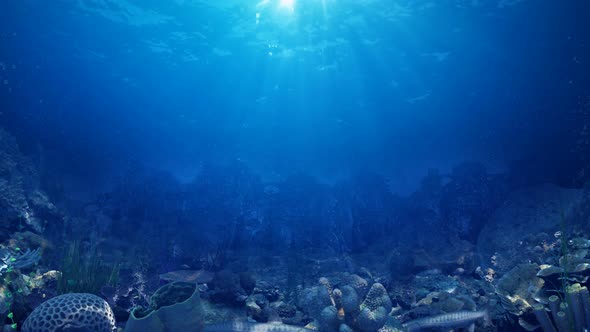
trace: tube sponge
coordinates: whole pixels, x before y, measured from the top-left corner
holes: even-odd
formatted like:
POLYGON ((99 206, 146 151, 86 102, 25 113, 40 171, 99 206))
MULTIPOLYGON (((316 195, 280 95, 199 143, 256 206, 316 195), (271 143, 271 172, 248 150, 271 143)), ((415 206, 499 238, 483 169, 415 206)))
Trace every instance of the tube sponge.
POLYGON ((569 322, 568 322, 566 313, 562 311, 558 311, 554 316, 554 318, 557 328, 559 332, 566 332, 570 331, 569 322))
POLYGON ((553 325, 545 308, 542 304, 535 304, 533 307, 535 316, 540 325, 544 332, 557 332, 557 331, 553 325))
POLYGON ((582 301, 584 311, 585 321, 585 327, 589 332, 590 330, 590 293, 586 286, 582 287, 580 293, 582 301))
POLYGON ((553 295, 548 298, 549 303, 549 307, 554 320, 557 320, 556 316, 559 311, 559 307, 560 303, 559 297, 557 295, 553 295))
POLYGON ((125 332, 165 332, 169 331, 200 332, 203 330, 203 323, 204 311, 201 305, 199 291, 195 284, 182 282, 174 282, 161 287, 152 297, 151 302, 152 307, 150 311, 143 315, 139 315, 139 310, 135 309, 132 311, 125 328, 125 332))
POLYGON ((569 303, 571 303, 574 317, 574 323, 576 331, 583 331, 585 323, 584 322, 585 318, 584 317, 584 310, 582 301, 581 288, 580 284, 574 284, 566 287, 566 295, 568 299, 569 303))

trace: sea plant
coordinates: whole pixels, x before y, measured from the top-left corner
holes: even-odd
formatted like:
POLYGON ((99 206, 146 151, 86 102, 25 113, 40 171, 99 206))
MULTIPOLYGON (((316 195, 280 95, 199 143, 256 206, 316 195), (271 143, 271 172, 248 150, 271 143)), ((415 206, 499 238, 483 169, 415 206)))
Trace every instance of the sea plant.
POLYGON ((10 328, 16 330, 18 325, 17 324, 14 320, 14 314, 11 310, 7 315, 7 318, 11 320, 10 328))
POLYGON ((118 263, 111 266, 104 263, 97 251, 95 247, 91 247, 87 252, 83 252, 79 241, 74 241, 66 248, 62 264, 61 275, 58 282, 58 294, 73 293, 83 293, 100 294, 100 291, 103 286, 116 286, 118 282, 119 268, 118 263))

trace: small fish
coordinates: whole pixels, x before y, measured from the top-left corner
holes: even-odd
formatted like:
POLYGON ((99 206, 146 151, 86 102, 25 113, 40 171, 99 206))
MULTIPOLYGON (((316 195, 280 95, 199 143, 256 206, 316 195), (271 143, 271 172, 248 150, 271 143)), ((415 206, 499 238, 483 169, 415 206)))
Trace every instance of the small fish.
POLYGON ((463 328, 467 328, 468 331, 473 332, 475 328, 475 322, 480 319, 484 319, 487 325, 489 321, 488 311, 484 310, 482 311, 461 311, 427 317, 415 320, 403 325, 407 332, 417 332, 429 328, 446 328, 450 329, 463 328))
POLYGON ((225 322, 214 324, 205 325, 204 332, 309 332, 313 330, 303 327, 278 323, 256 323, 240 321, 228 321, 230 322, 225 322))

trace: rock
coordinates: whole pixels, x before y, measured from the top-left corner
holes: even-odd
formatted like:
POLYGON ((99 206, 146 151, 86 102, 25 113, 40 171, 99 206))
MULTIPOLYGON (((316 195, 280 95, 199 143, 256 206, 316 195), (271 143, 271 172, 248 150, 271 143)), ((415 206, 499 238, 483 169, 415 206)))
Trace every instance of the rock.
POLYGON ((295 315, 291 317, 281 317, 282 322, 286 324, 300 326, 304 326, 310 322, 310 320, 306 317, 305 317, 304 313, 300 311, 296 311, 295 315))
POLYGON ((281 302, 277 302, 279 303, 273 303, 272 305, 275 310, 279 316, 279 317, 284 318, 291 318, 295 316, 297 312, 297 308, 293 305, 287 303, 281 302))
POLYGON ((262 294, 271 302, 277 301, 281 296, 281 292, 280 292, 279 288, 270 283, 265 281, 260 281, 262 282, 257 282, 257 286, 254 288, 253 293, 258 293, 262 294))
POLYGON ((22 155, 14 137, 0 128, 0 234, 8 234, 20 231, 31 231, 38 234, 42 233, 47 225, 58 227, 63 218, 56 207, 50 202, 46 194, 39 189, 39 177, 31 161, 22 155))
POLYGON ((246 306, 248 315, 258 322, 268 322, 271 317, 275 312, 269 307, 269 303, 267 299, 261 294, 254 294, 249 297, 246 301, 246 306))
POLYGON ((160 280, 167 282, 173 282, 177 281, 198 283, 199 284, 208 283, 212 281, 215 275, 211 272, 203 270, 178 270, 176 271, 171 271, 160 275, 160 280))
POLYGON ((228 270, 223 270, 216 273, 212 282, 213 288, 209 296, 210 300, 217 303, 222 303, 230 305, 242 305, 247 298, 246 292, 241 288, 239 281, 239 277, 235 274, 228 270))
POLYGON ((41 235, 28 231, 24 232, 16 232, 12 234, 12 238, 8 242, 8 247, 13 249, 17 248, 40 248, 44 251, 51 250, 55 249, 53 243, 41 235))
POLYGON ((519 316, 530 309, 543 285, 543 281, 537 277, 537 272, 540 267, 536 264, 519 264, 499 279, 497 283, 496 294, 500 297, 502 305, 506 310, 515 315, 519 316))
POLYGON ((536 275, 536 276, 545 280, 546 284, 553 285, 559 285, 562 283, 560 283, 559 279, 563 274, 564 273, 564 269, 563 268, 551 265, 541 265, 539 270, 536 275))
MULTIPOLYGON (((548 184, 525 189, 512 193, 506 200, 503 205, 496 210, 479 235, 477 242, 478 250, 482 255, 485 264, 490 262, 497 273, 502 274, 517 266, 521 262, 529 260, 528 254, 520 244, 528 234, 534 234, 545 233, 552 234, 559 230, 563 222, 562 215, 566 218, 565 222, 574 217, 575 212, 583 201, 583 194, 581 190, 575 189, 566 189, 553 185, 548 184)), ((531 245, 540 245, 540 243, 534 243, 531 245)))
POLYGON ((241 272, 239 276, 240 282, 240 286, 245 290, 247 294, 252 294, 256 286, 256 280, 253 274, 249 272, 241 272))
POLYGON ((61 272, 52 270, 31 278, 25 275, 22 275, 23 280, 29 289, 29 293, 27 296, 23 297, 24 305, 29 308, 35 308, 48 299, 57 296, 58 281, 61 276, 61 272))
POLYGON ((248 300, 247 299, 246 304, 247 315, 255 320, 259 322, 266 322, 268 319, 268 317, 264 317, 262 314, 263 312, 262 308, 254 301, 250 301, 248 300))

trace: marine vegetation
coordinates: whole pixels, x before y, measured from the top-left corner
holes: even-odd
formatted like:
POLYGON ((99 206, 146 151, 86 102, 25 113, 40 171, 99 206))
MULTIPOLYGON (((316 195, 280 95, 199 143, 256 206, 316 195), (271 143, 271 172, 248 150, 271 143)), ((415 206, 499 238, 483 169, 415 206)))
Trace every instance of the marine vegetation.
POLYGON ((65 249, 63 257, 61 269, 61 273, 57 287, 58 294, 75 293, 89 293, 97 295, 101 293, 102 286, 117 286, 119 269, 118 264, 112 265, 108 265, 104 263, 95 248, 91 247, 88 251, 83 252, 80 242, 74 241, 65 249))

